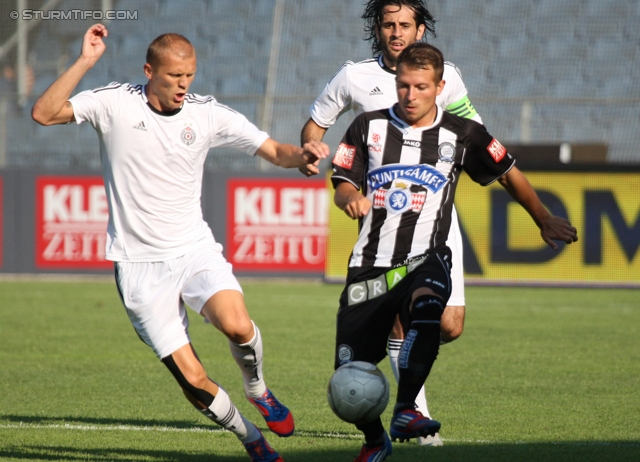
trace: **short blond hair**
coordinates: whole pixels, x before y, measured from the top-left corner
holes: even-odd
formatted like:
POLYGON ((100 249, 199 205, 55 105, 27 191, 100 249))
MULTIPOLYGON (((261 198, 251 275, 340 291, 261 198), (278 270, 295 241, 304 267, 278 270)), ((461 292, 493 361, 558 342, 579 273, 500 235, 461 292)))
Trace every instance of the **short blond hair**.
POLYGON ((172 51, 180 53, 186 52, 187 57, 195 54, 195 49, 189 40, 185 37, 176 33, 167 33, 159 36, 152 41, 147 50, 146 61, 152 68, 156 68, 160 63, 163 54, 172 51))

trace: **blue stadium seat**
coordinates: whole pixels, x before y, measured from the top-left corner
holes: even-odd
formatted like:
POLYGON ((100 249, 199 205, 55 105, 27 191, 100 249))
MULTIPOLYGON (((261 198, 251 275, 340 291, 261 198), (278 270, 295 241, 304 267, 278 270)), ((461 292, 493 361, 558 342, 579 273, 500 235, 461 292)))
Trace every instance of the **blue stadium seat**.
MULTIPOLYGON (((636 0, 594 0, 574 1, 542 0, 519 2, 511 0, 431 2, 429 6, 436 18, 437 39, 428 39, 442 50, 446 58, 460 67, 472 101, 494 135, 505 141, 520 139, 520 106, 526 100, 534 101, 533 142, 606 138, 611 147, 610 159, 620 159, 632 154, 640 162, 640 143, 637 76, 640 47, 637 30, 640 19, 640 3, 636 0), (622 120, 614 134, 609 119, 622 120)), ((114 9, 138 11, 138 21, 111 21, 106 55, 83 79, 78 89, 100 86, 114 80, 138 83, 145 80, 141 69, 149 42, 162 32, 181 32, 193 42, 198 52, 198 74, 191 91, 213 95, 257 122, 266 84, 275 1, 201 0, 132 0, 114 3, 114 9)), ((324 0, 285 1, 277 75, 274 134, 296 138, 313 99, 344 61, 367 59, 371 54, 369 43, 363 41, 362 1, 324 0)), ((18 146, 10 145, 10 163, 25 165, 92 165, 98 160, 85 153, 98 151, 92 129, 39 130, 27 117, 15 117, 10 129, 26 141, 18 146), (40 151, 47 145, 46 159, 31 152, 40 151)), ((34 93, 40 93, 54 80, 59 66, 66 68, 79 53, 82 35, 92 21, 71 21, 63 27, 55 21, 41 21, 30 35, 30 54, 36 74, 34 93), (66 55, 68 61, 57 64, 56 60, 66 55)), ((62 0, 56 9, 78 9, 78 0, 62 0)), ((234 153, 229 165, 237 166, 254 160, 234 153)))
POLYGON ((225 96, 235 97, 242 96, 263 96, 265 89, 265 81, 262 79, 255 78, 245 73, 237 75, 233 78, 221 79, 218 94, 219 92, 220 97, 225 96))
POLYGON ((200 0, 180 0, 179 2, 170 0, 168 1, 163 1, 159 2, 158 15, 172 18, 177 22, 184 19, 191 18, 192 21, 195 18, 205 18, 207 13, 207 2, 200 0))

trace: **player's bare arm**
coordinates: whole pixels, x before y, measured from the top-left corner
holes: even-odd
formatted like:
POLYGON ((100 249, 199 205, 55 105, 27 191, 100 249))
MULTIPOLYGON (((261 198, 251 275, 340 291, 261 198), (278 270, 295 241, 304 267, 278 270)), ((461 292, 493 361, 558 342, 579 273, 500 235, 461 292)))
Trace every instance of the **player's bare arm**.
POLYGON ((100 23, 90 27, 84 36, 81 53, 77 60, 41 95, 32 108, 32 118, 37 122, 43 125, 65 124, 74 120, 73 106, 68 102, 71 94, 87 71, 92 68, 102 55, 106 48, 102 39, 108 35, 106 27, 100 23))
POLYGON ((312 141, 304 144, 302 148, 295 145, 280 143, 270 138, 268 138, 261 146, 256 153, 259 156, 273 164, 285 168, 291 168, 302 167, 308 164, 312 164, 328 157, 330 152, 328 145, 320 141, 312 141))
POLYGON ((357 219, 367 215, 372 205, 370 201, 352 184, 348 182, 340 182, 335 190, 334 199, 335 204, 348 215, 351 219, 357 219))
MULTIPOLYGON (((301 132, 301 145, 313 141, 322 141, 327 128, 321 127, 311 118, 310 118, 304 126, 301 132)), ((308 177, 319 174, 319 167, 318 169, 319 162, 314 162, 316 163, 309 164, 299 167, 299 171, 308 177)))
POLYGON ((555 250, 559 247, 554 241, 555 239, 569 244, 578 240, 576 227, 575 229, 568 220, 557 216, 551 215, 542 204, 533 188, 522 172, 514 166, 508 173, 502 176, 499 180, 501 184, 518 203, 523 206, 532 218, 540 230, 542 239, 551 247, 555 250))

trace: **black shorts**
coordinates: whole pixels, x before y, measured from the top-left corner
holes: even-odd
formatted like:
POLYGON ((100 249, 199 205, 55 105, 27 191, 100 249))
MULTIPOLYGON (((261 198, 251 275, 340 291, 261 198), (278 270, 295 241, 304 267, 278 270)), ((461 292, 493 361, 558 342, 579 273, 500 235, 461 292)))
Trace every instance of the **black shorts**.
POLYGON ((340 306, 337 317, 337 328, 335 358, 335 368, 350 361, 364 361, 377 364, 386 356, 387 341, 397 314, 400 314, 401 320, 406 329, 410 322, 410 306, 412 295, 416 289, 424 287, 432 290, 443 299, 445 305, 451 295, 451 282, 450 273, 451 263, 450 250, 446 249, 428 254, 422 261, 418 260, 399 268, 390 269, 386 268, 350 269, 345 287, 340 298, 340 306))

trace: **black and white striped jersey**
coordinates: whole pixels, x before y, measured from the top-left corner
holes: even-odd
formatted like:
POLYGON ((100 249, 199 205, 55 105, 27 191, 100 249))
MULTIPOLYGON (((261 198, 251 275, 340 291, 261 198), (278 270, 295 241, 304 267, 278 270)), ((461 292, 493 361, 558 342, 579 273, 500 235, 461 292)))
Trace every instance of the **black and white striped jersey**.
POLYGON ((425 254, 431 250, 444 247, 449 230, 455 190, 460 173, 463 168, 473 180, 483 185, 488 185, 510 170, 515 161, 502 145, 488 133, 485 127, 477 122, 450 114, 439 109, 435 122, 429 127, 412 128, 397 117, 397 104, 389 109, 364 113, 355 118, 345 134, 333 160, 333 186, 348 180, 372 202, 372 209, 360 222, 360 232, 349 262, 349 267, 392 267, 404 264, 408 260, 425 254))

